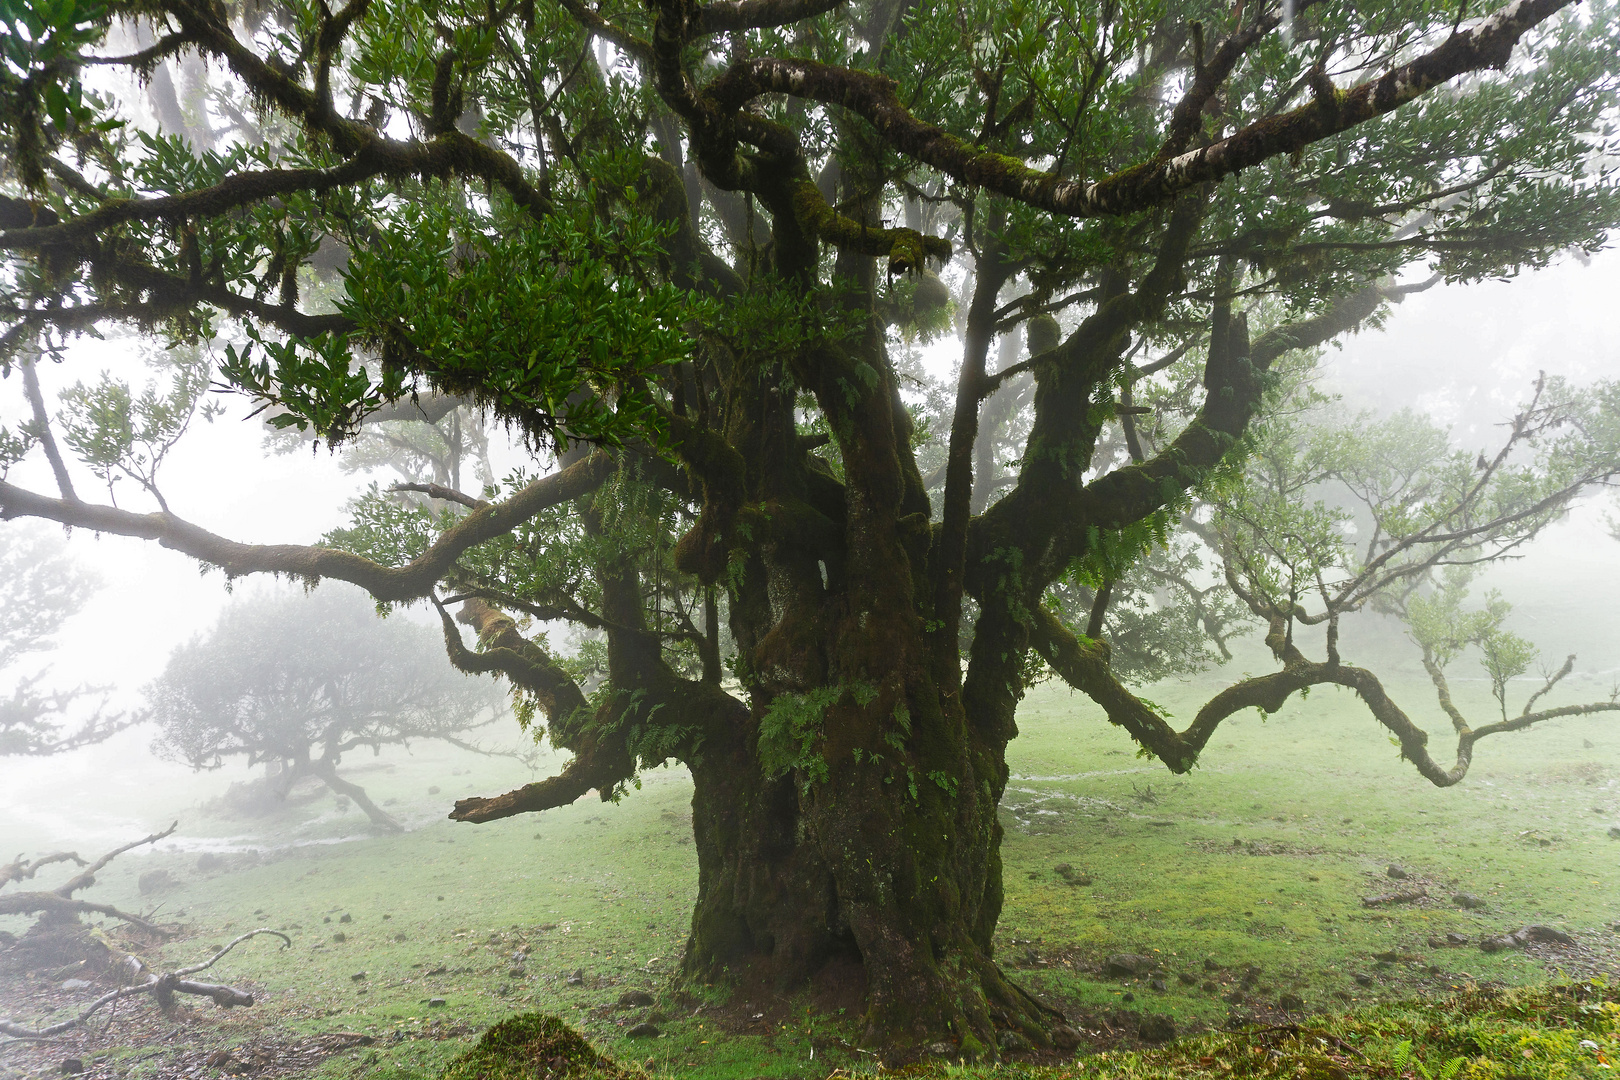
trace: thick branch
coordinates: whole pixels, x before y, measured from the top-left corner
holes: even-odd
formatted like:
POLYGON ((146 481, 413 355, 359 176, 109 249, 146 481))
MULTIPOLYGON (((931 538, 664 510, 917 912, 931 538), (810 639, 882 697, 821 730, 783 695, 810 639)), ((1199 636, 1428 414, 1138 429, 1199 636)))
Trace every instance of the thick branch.
POLYGON ((988 152, 912 116, 899 97, 896 83, 887 77, 796 59, 760 58, 736 63, 709 86, 706 95, 734 110, 761 93, 782 93, 844 107, 868 120, 888 144, 966 184, 983 187, 1040 209, 1077 218, 1123 215, 1166 204, 1191 187, 1226 177, 1273 157, 1288 154, 1383 115, 1464 74, 1505 66, 1522 35, 1571 4, 1574 0, 1515 0, 1471 29, 1454 33, 1436 48, 1370 82, 1319 99, 1287 113, 1257 120, 1214 144, 1140 164, 1090 183, 1034 169, 1012 158, 988 152))
POLYGON ((717 0, 699 8, 692 22, 692 27, 696 34, 716 34, 752 29, 762 29, 786 25, 823 14, 840 6, 845 0, 717 0))
MULTIPOLYGON (((190 218, 215 217, 249 204, 298 192, 319 193, 353 185, 382 172, 382 160, 362 154, 337 167, 253 171, 235 174, 212 186, 166 196, 143 199, 109 199, 94 210, 55 225, 14 229, 0 233, 0 250, 36 250, 73 244, 92 238, 102 231, 125 222, 181 221, 190 218)), ((425 166, 432 161, 431 155, 423 154, 420 159, 425 166)))
POLYGON ((92 913, 105 915, 133 925, 144 931, 165 936, 172 936, 173 931, 121 910, 113 906, 64 897, 55 892, 41 891, 7 893, 0 897, 0 915, 24 915, 39 912, 62 914, 92 913))
POLYGON ((1106 648, 1097 643, 1080 641, 1051 613, 1040 608, 1031 631, 1031 643, 1069 685, 1085 693, 1104 708, 1109 720, 1125 729, 1177 774, 1190 770, 1222 721, 1245 708, 1257 708, 1268 713, 1277 711, 1296 692, 1317 685, 1339 685, 1355 691, 1379 723, 1397 737, 1402 756, 1436 787, 1449 787, 1461 781, 1469 770, 1476 741, 1493 734, 1521 730, 1551 719, 1620 710, 1620 702, 1601 702, 1550 709, 1459 733, 1455 763, 1448 768, 1436 763, 1427 750, 1429 735, 1395 703, 1372 671, 1348 665, 1313 663, 1295 654, 1280 672, 1244 680, 1225 689, 1207 702, 1184 732, 1178 732, 1120 683, 1108 668, 1106 648))
POLYGON ((287 574, 309 579, 333 578, 361 586, 382 602, 400 602, 425 597, 464 551, 506 533, 542 511, 595 489, 612 473, 610 456, 598 451, 563 470, 534 481, 507 500, 476 510, 447 530, 419 557, 402 567, 389 567, 349 552, 318 546, 294 545, 249 545, 226 539, 165 512, 140 514, 95 504, 72 503, 35 494, 0 480, 0 521, 21 517, 37 517, 101 532, 149 539, 222 569, 232 578, 252 573, 287 574))

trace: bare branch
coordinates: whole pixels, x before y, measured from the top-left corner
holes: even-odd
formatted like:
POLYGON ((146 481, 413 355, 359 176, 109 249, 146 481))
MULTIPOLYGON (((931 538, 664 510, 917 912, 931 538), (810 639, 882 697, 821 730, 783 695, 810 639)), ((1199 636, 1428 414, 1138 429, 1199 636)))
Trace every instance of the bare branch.
POLYGON ((53 863, 70 861, 82 867, 88 864, 75 852, 57 852, 31 861, 25 860, 20 853, 13 863, 0 866, 0 888, 10 883, 33 878, 39 869, 53 863))
POLYGON ((103 855, 90 865, 54 891, 59 897, 68 898, 73 893, 92 886, 95 882, 95 874, 118 856, 135 848, 158 842, 175 832, 178 827, 178 821, 174 821, 168 829, 121 846, 103 855))
POLYGON ((535 480, 508 499, 473 511, 439 536, 422 555, 402 567, 390 567, 349 552, 313 545, 249 545, 226 539, 166 512, 139 514, 107 506, 50 499, 0 480, 0 521, 20 517, 37 517, 107 533, 157 540, 162 545, 222 568, 231 578, 252 573, 287 574, 308 579, 333 578, 361 586, 382 602, 401 602, 425 597, 464 551, 506 533, 547 508, 576 498, 598 487, 612 472, 610 455, 597 451, 559 472, 535 480))
POLYGON ((33 432, 40 442, 56 479, 61 497, 69 501, 78 501, 69 473, 52 432, 36 369, 37 355, 23 361, 20 365, 22 370, 24 391, 33 415, 33 432))
POLYGON ((175 993, 209 997, 222 1007, 245 1007, 254 1005, 254 997, 249 993, 229 986, 194 982, 183 977, 207 969, 241 943, 259 935, 268 934, 283 939, 283 949, 291 947, 291 939, 283 933, 265 928, 259 928, 238 936, 202 963, 159 975, 148 971, 133 955, 125 958, 136 976, 145 973, 146 977, 133 985, 118 988, 103 995, 77 1016, 40 1029, 33 1029, 12 1021, 0 1021, 0 1033, 16 1038, 33 1040, 48 1039, 65 1033, 83 1024, 102 1008, 123 998, 150 993, 164 1009, 171 1007, 175 993))
POLYGON ((412 492, 426 494, 431 498, 457 503, 475 510, 482 509, 491 505, 487 500, 475 498, 455 489, 435 483, 410 483, 400 482, 392 485, 387 489, 390 493, 403 492, 412 492))
POLYGON ((1407 716, 1371 671, 1351 665, 1312 663, 1285 644, 1286 620, 1274 618, 1267 642, 1276 651, 1289 656, 1281 672, 1246 679, 1220 692, 1202 707, 1186 731, 1176 732, 1151 708, 1134 695, 1108 669, 1106 645, 1078 640, 1052 613, 1039 608, 1031 634, 1031 643, 1069 685, 1085 693, 1103 707, 1110 721, 1126 730, 1177 774, 1190 770, 1222 721, 1248 707, 1275 713, 1294 693, 1317 685, 1338 685, 1355 691, 1376 719, 1399 740, 1402 756, 1436 787, 1449 787, 1463 780, 1471 764, 1475 743, 1490 735, 1519 730, 1556 718, 1620 711, 1620 702, 1608 701, 1550 709, 1477 728, 1459 730, 1455 762, 1448 768, 1437 763, 1426 750, 1430 735, 1407 716))

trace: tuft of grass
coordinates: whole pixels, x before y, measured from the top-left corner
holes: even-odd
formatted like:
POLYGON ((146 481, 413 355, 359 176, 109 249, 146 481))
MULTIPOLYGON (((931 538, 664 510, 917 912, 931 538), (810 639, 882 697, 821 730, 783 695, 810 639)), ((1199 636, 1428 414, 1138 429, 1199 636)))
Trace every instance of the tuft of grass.
POLYGON ((442 1074, 442 1080, 561 1080, 566 1077, 584 1080, 641 1080, 642 1073, 626 1068, 596 1051, 585 1037, 556 1016, 542 1013, 521 1013, 491 1026, 467 1052, 454 1060, 442 1074))

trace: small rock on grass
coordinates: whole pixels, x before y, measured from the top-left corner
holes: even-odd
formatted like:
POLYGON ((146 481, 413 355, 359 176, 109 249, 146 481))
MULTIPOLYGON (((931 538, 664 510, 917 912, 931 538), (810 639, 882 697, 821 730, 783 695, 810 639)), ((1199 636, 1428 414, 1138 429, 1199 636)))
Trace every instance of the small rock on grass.
POLYGON ((1149 1013, 1143 1016, 1138 1029, 1139 1037, 1145 1041, 1159 1043, 1171 1041, 1176 1037, 1176 1028, 1173 1020, 1169 1015, 1149 1013))
POLYGON ((1620 840, 1620 825, 1613 826, 1610 826, 1607 834, 1610 839, 1620 840))
POLYGON ((638 990, 636 991, 629 991, 621 995, 618 1000, 619 1006, 627 1008, 636 1007, 648 1007, 655 1003, 654 996, 647 992, 638 990))
POLYGON ((574 986, 582 985, 584 981, 584 974, 583 969, 577 969, 568 975, 565 981, 567 985, 574 986))
POLYGON ((427 1003, 429 1007, 444 1007, 447 1003, 446 999, 441 997, 437 997, 433 998, 430 998, 427 1003))
POLYGON ((1476 895, 1466 892, 1458 892, 1452 896, 1453 902, 1460 907, 1469 910, 1483 909, 1487 906, 1486 901, 1476 895))
POLYGON ((1358 984, 1365 987, 1373 985, 1374 981, 1373 977, 1366 973, 1362 973, 1358 972, 1353 975, 1354 981, 1358 984))
POLYGON ((1279 1007, 1285 1011, 1293 1012, 1302 1011, 1305 1006, 1303 999, 1298 995, 1290 993, 1283 993, 1279 999, 1279 1007))
POLYGON ((644 1021, 633 1026, 626 1033, 629 1038, 655 1038, 661 1035, 661 1030, 651 1023, 644 1021))
POLYGON ((1410 876, 1409 872, 1403 868, 1397 865, 1390 865, 1386 871, 1387 877, 1393 880, 1407 880, 1410 876))
POLYGON ((1482 951, 1489 953, 1499 952, 1511 948, 1521 947, 1531 942, 1536 942, 1569 946, 1574 946, 1578 944, 1572 936, 1553 927, 1537 924, 1524 926, 1517 931, 1493 936, 1482 939, 1479 946, 1482 951))
POLYGON ((1103 966, 1105 976, 1121 977, 1145 974, 1152 971, 1156 963, 1152 958, 1141 954, 1119 953, 1108 956, 1103 966))

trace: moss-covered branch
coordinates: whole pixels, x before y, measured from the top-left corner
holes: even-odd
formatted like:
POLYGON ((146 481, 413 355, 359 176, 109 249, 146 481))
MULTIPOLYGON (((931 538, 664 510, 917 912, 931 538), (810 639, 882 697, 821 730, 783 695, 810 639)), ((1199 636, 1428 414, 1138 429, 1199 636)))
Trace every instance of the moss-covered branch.
MULTIPOLYGON (((846 108, 867 120, 890 146, 966 184, 983 187, 1042 210, 1079 218, 1123 215, 1167 204, 1189 188, 1226 177, 1273 157, 1289 154, 1386 114, 1461 75, 1505 66, 1521 36, 1571 4, 1574 0, 1515 0, 1473 27, 1450 35, 1441 45, 1348 91, 1335 89, 1292 111, 1252 122, 1224 139, 1189 151, 1166 154, 1093 181, 1074 180, 1030 167, 1017 158, 990 152, 914 117, 900 99, 897 84, 887 77, 794 58, 756 58, 734 64, 705 89, 705 95, 729 110, 765 93, 781 93, 846 108)), ((1170 151, 1185 142, 1193 117, 1175 117, 1165 145, 1170 151)))

